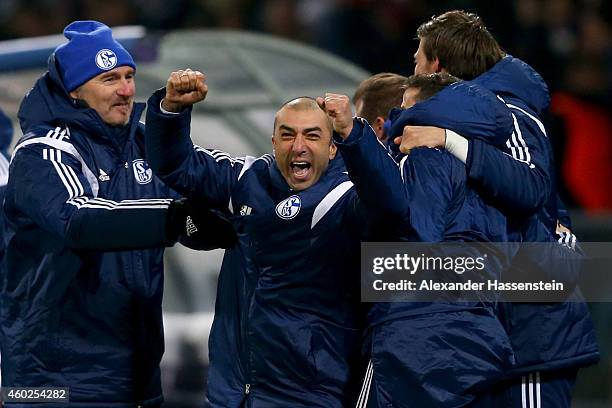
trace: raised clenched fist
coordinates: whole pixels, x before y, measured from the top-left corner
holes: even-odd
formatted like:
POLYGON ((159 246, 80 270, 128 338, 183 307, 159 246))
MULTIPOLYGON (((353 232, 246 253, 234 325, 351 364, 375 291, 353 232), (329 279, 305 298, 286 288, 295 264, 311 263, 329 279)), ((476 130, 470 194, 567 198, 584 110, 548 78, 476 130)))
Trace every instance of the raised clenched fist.
POLYGON ((177 71, 171 73, 167 81, 165 98, 162 102, 162 108, 170 112, 179 112, 186 107, 192 105, 205 99, 208 89, 205 75, 199 71, 194 71, 189 68, 177 71))
POLYGON ((347 138, 353 128, 353 118, 350 101, 349 97, 345 95, 329 93, 326 93, 324 98, 319 96, 316 101, 319 105, 327 114, 331 118, 334 130, 337 133, 343 138, 347 138))

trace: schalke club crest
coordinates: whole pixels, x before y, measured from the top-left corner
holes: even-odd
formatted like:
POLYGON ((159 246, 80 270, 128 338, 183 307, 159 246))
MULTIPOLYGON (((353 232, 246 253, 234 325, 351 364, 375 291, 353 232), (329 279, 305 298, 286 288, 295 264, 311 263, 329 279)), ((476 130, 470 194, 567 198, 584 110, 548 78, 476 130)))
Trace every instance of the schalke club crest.
POLYGON ((147 184, 151 182, 153 173, 149 166, 147 162, 142 159, 137 159, 133 161, 133 170, 136 181, 140 184, 147 184))
POLYGON ((96 54, 95 61, 97 66, 102 70, 106 71, 114 68, 117 63, 117 57, 115 53, 111 50, 107 49, 102 49, 96 54))
POLYGON ((296 217, 300 210, 301 206, 301 200, 299 196, 295 195, 289 197, 277 204, 276 208, 276 212, 279 217, 283 219, 292 219, 296 217))

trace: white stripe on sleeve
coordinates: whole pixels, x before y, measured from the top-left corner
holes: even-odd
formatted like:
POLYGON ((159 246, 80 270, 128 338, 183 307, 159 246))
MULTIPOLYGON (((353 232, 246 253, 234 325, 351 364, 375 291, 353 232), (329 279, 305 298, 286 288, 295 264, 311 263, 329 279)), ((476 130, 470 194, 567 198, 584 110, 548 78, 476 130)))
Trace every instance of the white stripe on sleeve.
POLYGON ((81 170, 88 182, 95 198, 98 194, 99 188, 97 177, 89 168, 80 154, 73 145, 68 142, 62 140, 58 140, 48 137, 38 137, 34 138, 28 139, 16 146, 12 154, 11 158, 11 162, 20 149, 29 145, 36 144, 43 144, 62 151, 71 155, 81 164, 81 170))
POLYGON ((69 199, 71 199, 77 196, 76 192, 74 191, 73 187, 68 181, 63 171, 60 167, 60 164, 54 161, 52 161, 52 163, 62 182, 68 191, 69 199))
POLYGON ((325 196, 320 202, 315 209, 312 218, 311 229, 315 227, 316 225, 334 205, 343 195, 353 187, 353 183, 350 181, 345 181, 338 185, 325 196))
POLYGON ((167 209, 173 200, 171 199, 149 199, 116 201, 99 198, 92 199, 82 196, 84 197, 77 197, 67 202, 73 205, 80 209, 81 208, 86 208, 111 210, 142 209, 167 209))

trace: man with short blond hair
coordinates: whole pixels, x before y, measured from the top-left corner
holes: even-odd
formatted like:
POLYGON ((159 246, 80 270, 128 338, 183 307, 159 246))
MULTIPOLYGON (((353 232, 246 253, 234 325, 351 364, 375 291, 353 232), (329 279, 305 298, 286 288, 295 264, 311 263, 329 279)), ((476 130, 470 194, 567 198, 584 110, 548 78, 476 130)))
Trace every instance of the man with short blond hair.
POLYGON ((378 73, 366 79, 360 83, 355 92, 352 99, 356 110, 356 115, 367 120, 374 130, 378 138, 384 143, 388 137, 386 133, 388 129, 387 115, 391 109, 397 107, 401 102, 407 79, 406 77, 398 74, 390 73, 378 73))

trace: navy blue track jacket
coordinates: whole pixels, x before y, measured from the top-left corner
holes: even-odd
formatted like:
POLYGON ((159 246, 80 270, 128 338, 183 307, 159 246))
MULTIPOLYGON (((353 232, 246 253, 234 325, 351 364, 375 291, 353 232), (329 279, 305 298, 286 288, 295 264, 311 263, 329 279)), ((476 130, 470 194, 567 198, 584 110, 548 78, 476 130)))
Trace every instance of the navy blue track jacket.
MULTIPOLYGON (((499 132, 487 135, 478 120, 490 123, 490 116, 465 115, 455 108, 458 104, 451 91, 443 91, 401 114, 406 124, 425 124, 448 128, 470 138, 467 165, 468 177, 485 197, 491 198, 512 220, 508 238, 512 241, 537 242, 555 242, 556 219, 564 218, 564 225, 571 227, 568 216, 559 217, 560 206, 554 185, 547 181, 553 172, 550 144, 539 115, 547 109, 549 103, 548 88, 540 76, 529 65, 508 55, 487 72, 466 84, 475 83, 499 95, 511 111, 513 124, 510 137, 504 144, 510 149, 507 154, 490 146, 500 147, 499 132)), ((514 373, 582 366, 596 363, 599 358, 598 348, 588 308, 581 300, 577 291, 569 302, 553 304, 500 304, 500 317, 511 338, 517 361, 514 373)), ((553 271, 553 277, 563 276, 568 277, 573 273, 572 264, 575 254, 566 248, 550 246, 551 253, 540 254, 542 259, 533 261, 542 265, 554 257, 559 269, 553 271), (561 267, 564 256, 569 259, 565 267, 561 267)))
MULTIPOLYGON (((501 379, 514 362, 509 340, 506 333, 494 314, 494 299, 484 299, 480 302, 394 302, 373 304, 368 314, 368 339, 373 367, 378 401, 383 407, 388 402, 398 407, 443 406, 465 406, 476 397, 476 390, 501 379)), ((486 204, 478 194, 468 186, 464 164, 449 153, 439 149, 417 148, 401 158, 399 169, 376 138, 371 127, 355 118, 353 130, 346 140, 334 138, 360 196, 365 196, 367 191, 374 191, 379 203, 385 203, 394 196, 384 193, 393 190, 403 191, 406 195, 392 207, 379 208, 386 216, 394 219, 401 229, 388 239, 422 242, 477 242, 485 247, 487 242, 507 242, 506 218, 499 210, 486 204), (387 168, 396 166, 394 174, 387 168)), ((491 279, 499 279, 512 253, 489 252, 494 255, 489 257, 486 271, 491 279)))
POLYGON ((358 368, 362 331, 359 295, 359 260, 360 240, 365 222, 361 203, 340 159, 335 158, 316 184, 303 191, 291 191, 272 156, 234 158, 217 150, 206 150, 193 145, 189 137, 190 111, 173 116, 160 113, 159 108, 163 90, 149 100, 146 136, 147 155, 156 174, 183 195, 203 200, 213 208, 229 211, 239 239, 236 247, 226 251, 219 279, 214 321, 210 341, 209 399, 214 407, 314 407, 329 408, 351 406, 357 393, 358 376, 362 373, 358 368))
MULTIPOLYGON (((501 318, 510 335, 517 360, 516 374, 530 372, 582 367, 599 362, 599 352, 596 337, 588 308, 577 289, 568 302, 549 304, 506 303, 501 305, 501 318)), ((489 70, 472 81, 494 92, 507 104, 516 119, 516 135, 521 134, 526 143, 522 153, 529 152, 536 169, 543 168, 550 177, 550 187, 538 212, 521 228, 521 240, 525 242, 554 242, 557 220, 561 220, 566 226, 571 227, 571 222, 558 197, 554 179, 552 149, 545 129, 539 117, 548 108, 550 100, 546 84, 537 72, 525 62, 508 55, 489 70)), ((481 150, 467 154, 474 159, 471 166, 478 162, 478 173, 483 177, 488 174, 490 188, 494 190, 504 189, 511 185, 515 188, 524 190, 528 194, 543 186, 538 183, 537 172, 514 171, 493 157, 484 145, 481 150), (501 167, 507 169, 499 174, 486 170, 501 167)), ((571 259, 575 257, 570 248, 557 252, 558 259, 566 256, 571 259)), ((570 260, 566 268, 572 268, 570 260)), ((567 272, 554 271, 563 274, 567 272)))
MULTIPOLYGON (((164 349, 161 307, 163 283, 163 247, 167 244, 165 226, 168 205, 176 194, 154 177, 144 160, 144 135, 138 119, 144 108, 143 104, 135 104, 129 126, 120 129, 107 126, 92 108, 75 108, 65 91, 52 56, 49 62, 49 72, 42 76, 22 102, 19 115, 24 136, 17 143, 12 160, 4 208, 7 220, 4 236, 6 251, 0 270, 0 319, 2 355, 2 386, 7 387, 69 387, 71 407, 129 407, 162 403, 159 363, 164 349)), ((67 406, 59 403, 45 403, 45 407, 67 406)))
MULTIPOLYGON (((530 214, 520 210, 526 207, 524 202, 532 202, 528 209, 535 209, 529 213, 540 215, 542 209, 546 208, 552 218, 556 216, 556 192, 552 151, 549 139, 540 117, 548 108, 550 101, 548 87, 540 75, 527 64, 519 59, 507 55, 488 71, 471 81, 495 93, 511 110, 514 122, 514 131, 506 143, 509 155, 517 161, 525 165, 518 166, 506 159, 501 161, 499 154, 483 145, 484 141, 469 147, 467 166, 470 179, 479 180, 484 190, 496 195, 503 190, 499 204, 504 208, 510 208, 512 214, 525 216, 530 214), (491 172, 491 163, 495 163, 498 172, 491 172)), ((556 227, 556 221, 540 219, 553 232, 556 227)))

